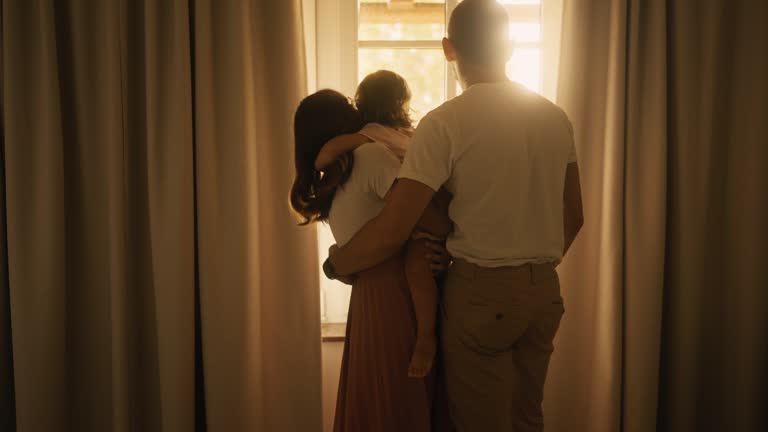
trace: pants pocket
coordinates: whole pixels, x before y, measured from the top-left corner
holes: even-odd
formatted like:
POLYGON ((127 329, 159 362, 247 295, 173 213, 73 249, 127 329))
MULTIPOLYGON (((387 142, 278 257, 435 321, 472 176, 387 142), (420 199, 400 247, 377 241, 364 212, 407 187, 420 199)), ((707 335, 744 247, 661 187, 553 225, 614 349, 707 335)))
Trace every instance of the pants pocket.
POLYGON ((484 352, 491 354, 509 351, 527 328, 528 322, 525 311, 520 303, 513 300, 490 301, 486 299, 480 300, 473 299, 468 301, 463 319, 463 327, 469 343, 484 352))

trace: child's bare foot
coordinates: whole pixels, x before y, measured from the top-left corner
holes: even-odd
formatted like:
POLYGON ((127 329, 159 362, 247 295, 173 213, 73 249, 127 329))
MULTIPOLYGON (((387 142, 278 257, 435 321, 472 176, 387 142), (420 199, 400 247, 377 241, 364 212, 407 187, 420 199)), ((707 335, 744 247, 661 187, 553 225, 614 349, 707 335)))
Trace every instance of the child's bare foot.
POLYGON ((408 377, 420 378, 424 377, 429 373, 432 368, 437 346, 436 336, 433 334, 427 334, 429 335, 417 336, 414 352, 411 359, 408 372, 408 377))

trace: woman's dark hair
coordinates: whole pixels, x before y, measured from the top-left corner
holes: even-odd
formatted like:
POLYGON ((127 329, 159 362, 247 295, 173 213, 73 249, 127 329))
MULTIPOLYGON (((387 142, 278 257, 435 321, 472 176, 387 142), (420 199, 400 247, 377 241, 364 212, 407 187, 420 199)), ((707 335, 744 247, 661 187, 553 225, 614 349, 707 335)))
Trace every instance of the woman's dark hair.
POLYGON ((290 194, 290 205, 303 219, 299 225, 306 225, 314 222, 327 220, 336 190, 347 181, 352 170, 353 160, 351 153, 340 158, 332 165, 322 172, 315 169, 315 161, 320 150, 327 141, 339 135, 358 132, 364 124, 358 112, 346 96, 333 90, 325 89, 317 92, 303 99, 297 108, 294 119, 295 155, 295 178, 290 194))
POLYGON ((359 85, 356 92, 356 104, 364 123, 377 123, 394 128, 412 128, 412 120, 409 115, 410 107, 411 93, 407 83, 403 77, 391 71, 385 70, 379 70, 366 76, 359 85))

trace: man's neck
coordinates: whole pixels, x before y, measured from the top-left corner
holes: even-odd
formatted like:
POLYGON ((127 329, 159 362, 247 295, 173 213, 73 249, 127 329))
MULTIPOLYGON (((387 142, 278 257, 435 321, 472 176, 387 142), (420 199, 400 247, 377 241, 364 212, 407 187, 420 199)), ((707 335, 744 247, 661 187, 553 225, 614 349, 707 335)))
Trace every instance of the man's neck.
POLYGON ((492 67, 483 68, 472 66, 466 66, 460 67, 462 71, 462 79, 465 85, 465 89, 475 84, 505 82, 509 81, 503 64, 501 67, 492 67))

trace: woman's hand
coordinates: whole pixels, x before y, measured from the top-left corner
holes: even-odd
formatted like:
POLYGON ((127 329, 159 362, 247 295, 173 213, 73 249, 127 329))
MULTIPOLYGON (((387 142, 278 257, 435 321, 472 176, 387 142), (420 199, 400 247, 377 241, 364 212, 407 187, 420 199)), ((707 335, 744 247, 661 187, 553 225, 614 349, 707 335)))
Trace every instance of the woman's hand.
POLYGON ((448 270, 452 261, 452 257, 446 248, 443 242, 437 242, 429 239, 425 244, 426 246, 431 252, 424 257, 429 261, 431 270, 435 275, 443 273, 448 270))
MULTIPOLYGON (((337 276, 336 280, 337 280, 347 285, 353 285, 355 279, 355 275, 351 275, 347 276, 337 276)), ((333 244, 329 249, 328 255, 329 257, 335 254, 335 253, 339 248, 337 244, 333 244)))

